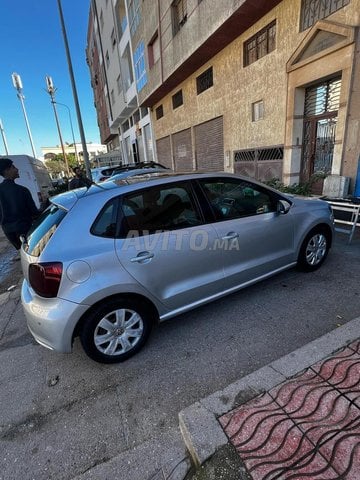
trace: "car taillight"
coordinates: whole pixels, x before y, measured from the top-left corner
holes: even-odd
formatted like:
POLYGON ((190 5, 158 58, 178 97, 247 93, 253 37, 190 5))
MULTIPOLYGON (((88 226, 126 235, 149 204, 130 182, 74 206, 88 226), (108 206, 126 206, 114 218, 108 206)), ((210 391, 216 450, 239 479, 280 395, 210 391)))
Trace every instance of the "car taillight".
POLYGON ((61 262, 51 262, 47 263, 36 263, 30 264, 29 269, 29 282, 34 291, 39 295, 43 297, 49 298, 56 297, 58 292, 62 274, 63 266, 61 262))

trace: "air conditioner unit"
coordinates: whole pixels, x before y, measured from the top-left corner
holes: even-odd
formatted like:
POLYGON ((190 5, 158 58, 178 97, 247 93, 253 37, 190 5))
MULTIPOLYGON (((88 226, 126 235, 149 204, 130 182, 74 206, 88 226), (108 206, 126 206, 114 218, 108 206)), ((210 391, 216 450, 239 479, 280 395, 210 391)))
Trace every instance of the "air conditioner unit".
POLYGON ((348 194, 350 182, 350 178, 348 177, 337 175, 330 175, 325 178, 324 182, 323 191, 323 195, 330 198, 345 198, 348 194))

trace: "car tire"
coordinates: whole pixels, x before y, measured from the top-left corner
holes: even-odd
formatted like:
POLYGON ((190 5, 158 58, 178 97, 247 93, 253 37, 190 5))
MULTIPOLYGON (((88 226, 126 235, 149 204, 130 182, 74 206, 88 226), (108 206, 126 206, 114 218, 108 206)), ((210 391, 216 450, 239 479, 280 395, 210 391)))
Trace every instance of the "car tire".
POLYGON ((310 231, 305 238, 300 249, 298 259, 298 266, 300 270, 309 272, 317 270, 324 262, 328 254, 330 247, 330 234, 325 228, 317 227, 310 231))
POLYGON ((100 363, 116 363, 124 361, 137 353, 144 345, 151 331, 152 323, 152 319, 145 306, 139 305, 139 302, 132 299, 128 299, 124 297, 116 297, 101 304, 93 310, 85 319, 80 332, 80 340, 85 353, 93 360, 100 363))

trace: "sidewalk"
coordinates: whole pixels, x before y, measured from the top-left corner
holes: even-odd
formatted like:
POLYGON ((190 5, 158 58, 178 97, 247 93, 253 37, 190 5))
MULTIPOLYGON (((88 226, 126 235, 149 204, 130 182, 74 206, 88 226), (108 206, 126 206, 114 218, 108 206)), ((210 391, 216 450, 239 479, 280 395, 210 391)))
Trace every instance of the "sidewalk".
POLYGON ((180 428, 193 461, 199 468, 194 476, 186 478, 211 480, 221 478, 225 480, 245 479, 262 480, 307 478, 360 480, 360 317, 297 350, 185 409, 179 414, 180 428))

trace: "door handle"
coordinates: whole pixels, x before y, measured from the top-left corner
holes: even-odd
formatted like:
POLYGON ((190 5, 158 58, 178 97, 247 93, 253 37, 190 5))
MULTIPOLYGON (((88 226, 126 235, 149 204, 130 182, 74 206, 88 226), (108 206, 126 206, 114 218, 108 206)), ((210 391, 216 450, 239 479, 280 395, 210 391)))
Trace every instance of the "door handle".
POLYGON ((154 253, 146 252, 142 252, 138 254, 139 255, 130 259, 130 262, 135 263, 147 263, 154 257, 154 253))
POLYGON ((222 240, 231 240, 235 239, 239 237, 239 234, 235 232, 229 232, 226 236, 222 237, 222 240))

